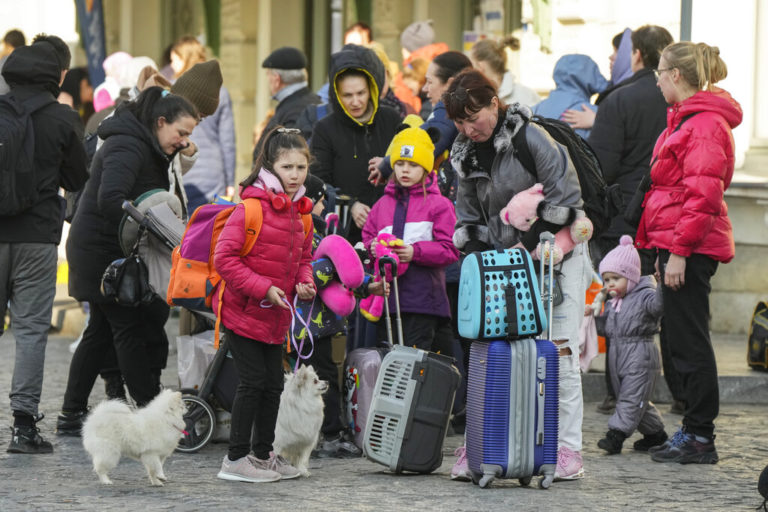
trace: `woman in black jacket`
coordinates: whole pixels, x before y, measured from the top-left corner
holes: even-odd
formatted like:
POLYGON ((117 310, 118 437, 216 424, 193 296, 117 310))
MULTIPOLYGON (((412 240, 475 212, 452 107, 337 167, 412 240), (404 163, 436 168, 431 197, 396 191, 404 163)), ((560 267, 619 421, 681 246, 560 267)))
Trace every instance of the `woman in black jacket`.
POLYGON ((350 211, 353 221, 347 238, 353 244, 361 240, 361 231, 371 207, 383 194, 383 186, 377 187, 368 180, 368 164, 370 159, 384 154, 400 122, 399 113, 379 104, 380 91, 384 84, 384 69, 381 62, 372 50, 354 45, 347 45, 340 51, 332 55, 329 70, 329 101, 332 107, 332 113, 317 122, 312 133, 311 148, 313 159, 310 168, 312 174, 320 178, 326 183, 339 188, 341 194, 349 195, 352 199, 350 211))
POLYGON ((66 247, 69 266, 69 292, 73 298, 90 303, 90 318, 82 339, 73 357, 61 416, 79 423, 87 410, 87 400, 100 368, 108 367, 110 354, 116 353, 118 366, 133 400, 140 406, 149 402, 159 391, 160 370, 150 368, 150 362, 161 358, 163 351, 167 357, 168 342, 163 328, 170 308, 158 297, 151 304, 128 308, 104 299, 100 291, 101 279, 105 269, 112 261, 124 257, 118 238, 118 228, 123 215, 122 204, 124 200, 133 200, 151 189, 169 189, 168 167, 175 153, 189 145, 189 136, 199 119, 195 108, 180 96, 173 95, 159 87, 149 87, 135 101, 121 104, 112 117, 102 122, 97 133, 104 143, 94 157, 90 177, 71 227, 66 247))

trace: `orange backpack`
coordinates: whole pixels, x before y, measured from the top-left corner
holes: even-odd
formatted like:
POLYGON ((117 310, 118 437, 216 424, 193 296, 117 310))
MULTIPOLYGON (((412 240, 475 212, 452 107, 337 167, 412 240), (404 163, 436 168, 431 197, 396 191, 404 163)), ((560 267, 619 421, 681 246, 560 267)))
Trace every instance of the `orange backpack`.
MULTIPOLYGON (((214 265, 214 252, 216 244, 225 224, 236 207, 232 204, 207 204, 197 208, 189 220, 180 245, 175 248, 172 254, 172 262, 167 297, 168 304, 179 306, 195 311, 212 313, 212 300, 214 292, 219 284, 219 293, 223 292, 224 284, 214 265)), ((263 221, 263 213, 260 199, 249 198, 242 201, 245 208, 245 242, 239 256, 243 257, 250 252, 260 232, 263 221)), ((312 216, 305 213, 302 217, 305 236, 312 232, 312 216)))

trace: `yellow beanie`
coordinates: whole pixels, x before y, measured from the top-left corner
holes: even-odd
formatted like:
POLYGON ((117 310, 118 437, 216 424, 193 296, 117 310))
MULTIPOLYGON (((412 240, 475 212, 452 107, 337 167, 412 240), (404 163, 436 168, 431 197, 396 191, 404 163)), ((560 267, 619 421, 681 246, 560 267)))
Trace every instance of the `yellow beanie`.
POLYGON ((433 171, 434 161, 434 153, 435 147, 428 133, 423 129, 416 127, 410 127, 402 130, 395 135, 386 153, 390 158, 390 162, 393 167, 396 162, 400 160, 411 161, 421 166, 428 172, 433 171))

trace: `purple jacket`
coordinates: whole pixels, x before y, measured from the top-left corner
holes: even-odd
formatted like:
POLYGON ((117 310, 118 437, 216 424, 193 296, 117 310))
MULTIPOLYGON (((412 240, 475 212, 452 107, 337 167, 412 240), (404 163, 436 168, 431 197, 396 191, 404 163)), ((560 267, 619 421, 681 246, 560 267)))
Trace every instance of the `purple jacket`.
MULTIPOLYGON (((363 241, 368 249, 379 233, 391 233, 414 247, 414 254, 407 271, 399 279, 399 296, 401 311, 405 313, 422 313, 450 317, 450 309, 445 286, 445 267, 458 260, 459 253, 452 241, 456 218, 453 203, 441 195, 434 172, 429 174, 426 183, 426 196, 421 183, 404 189, 390 181, 385 190, 385 195, 375 203, 369 214, 362 233, 363 241)), ((394 297, 390 296, 390 306, 394 308, 394 297)))

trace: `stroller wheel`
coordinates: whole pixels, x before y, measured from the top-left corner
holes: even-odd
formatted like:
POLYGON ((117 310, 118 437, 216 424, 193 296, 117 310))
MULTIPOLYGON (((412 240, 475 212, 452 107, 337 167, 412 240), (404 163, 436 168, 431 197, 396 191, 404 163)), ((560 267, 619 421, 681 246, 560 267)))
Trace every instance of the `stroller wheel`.
POLYGON ((198 451, 208 443, 213 435, 216 424, 216 418, 214 410, 206 401, 199 397, 191 395, 183 395, 182 399, 186 407, 186 411, 184 415, 186 433, 175 450, 185 453, 193 453, 198 451))

